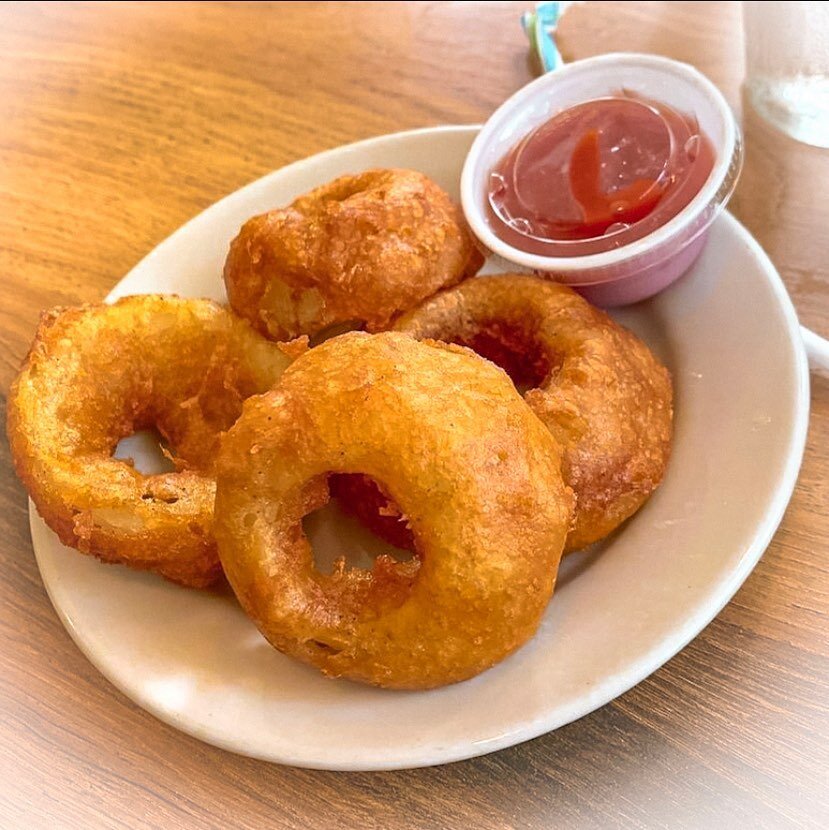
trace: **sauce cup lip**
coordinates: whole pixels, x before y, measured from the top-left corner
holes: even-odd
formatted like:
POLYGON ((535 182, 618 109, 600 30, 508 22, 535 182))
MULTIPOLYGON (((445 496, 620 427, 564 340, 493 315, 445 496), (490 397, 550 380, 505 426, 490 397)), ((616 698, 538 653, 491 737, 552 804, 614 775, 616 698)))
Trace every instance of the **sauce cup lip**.
POLYGON ((574 62, 538 78, 523 87, 501 104, 484 124, 472 144, 463 167, 460 186, 463 211, 473 232, 487 248, 504 259, 536 270, 568 273, 575 277, 577 272, 618 265, 651 253, 665 243, 671 241, 685 229, 693 224, 716 198, 740 147, 739 133, 735 117, 720 90, 700 71, 688 64, 665 57, 647 54, 615 52, 574 62), (502 241, 489 226, 484 214, 485 194, 475 190, 475 180, 482 154, 496 131, 501 129, 513 116, 530 102, 556 85, 564 77, 578 73, 609 73, 622 62, 634 66, 644 66, 663 71, 667 77, 679 77, 699 88, 714 104, 722 120, 724 135, 722 150, 718 150, 713 169, 700 191, 677 215, 645 236, 620 247, 594 254, 559 257, 531 254, 502 241))

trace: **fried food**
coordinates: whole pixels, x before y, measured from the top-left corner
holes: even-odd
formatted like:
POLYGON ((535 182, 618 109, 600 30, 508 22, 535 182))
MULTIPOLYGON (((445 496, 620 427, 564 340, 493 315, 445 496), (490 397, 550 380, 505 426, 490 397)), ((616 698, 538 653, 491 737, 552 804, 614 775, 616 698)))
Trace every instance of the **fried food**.
POLYGON ((124 298, 113 304, 56 309, 43 315, 32 348, 9 394, 7 428, 15 467, 43 519, 67 545, 106 561, 157 572, 182 585, 201 587, 211 583, 222 573, 212 534, 215 481, 213 475, 219 434, 234 423, 247 396, 269 390, 292 359, 228 310, 211 301, 147 295, 124 298), (169 445, 176 472, 143 476, 127 462, 110 457, 120 439, 144 428, 156 428, 169 445))
MULTIPOLYGON (((469 280, 430 299, 400 319, 393 328, 419 339, 430 338, 464 345, 505 368, 524 395, 525 400, 563 447, 563 478, 576 494, 576 512, 564 552, 579 549, 606 536, 641 507, 662 479, 669 458, 672 434, 672 386, 670 376, 643 342, 567 287, 530 276, 508 274, 469 280)), ((376 515, 369 524, 384 536, 398 528, 388 528, 393 518, 376 515)), ((370 501, 377 494, 359 497, 370 501)))
POLYGON ((313 335, 334 325, 375 330, 385 327, 394 316, 440 290, 476 273, 484 261, 467 229, 460 209, 438 185, 421 173, 402 169, 376 169, 353 175, 342 176, 296 199, 290 206, 249 219, 231 244, 223 274, 231 307, 265 335, 276 340, 287 340, 302 334, 313 335))
POLYGON ((492 666, 532 637, 552 592, 559 558, 570 521, 573 494, 562 483, 558 445, 522 400, 504 372, 468 351, 444 344, 420 343, 405 335, 350 333, 331 339, 297 359, 270 393, 246 400, 241 417, 223 438, 218 464, 215 533, 224 570, 243 608, 275 648, 320 668, 325 674, 393 688, 430 688, 466 679, 492 666), (341 559, 329 575, 318 571, 301 519, 328 501, 327 475, 332 472, 368 474, 390 494, 415 534, 417 557, 406 563, 381 555, 370 571, 348 568, 341 559))

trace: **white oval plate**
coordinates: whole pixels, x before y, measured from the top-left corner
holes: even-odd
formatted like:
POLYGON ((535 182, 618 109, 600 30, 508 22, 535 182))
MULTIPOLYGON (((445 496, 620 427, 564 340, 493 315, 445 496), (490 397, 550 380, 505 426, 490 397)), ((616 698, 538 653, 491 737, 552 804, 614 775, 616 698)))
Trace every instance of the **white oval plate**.
MULTIPOLYGON (((722 215, 713 228, 707 248, 691 273, 654 300, 614 315, 641 335, 672 369, 676 388, 675 446, 666 479, 651 501, 601 549, 568 557, 539 633, 515 655, 473 680, 430 692, 392 692, 329 679, 271 649, 229 595, 184 590, 153 576, 103 564, 65 549, 30 508, 33 543, 42 577, 59 616, 82 651, 126 695, 164 721, 211 744, 270 761, 325 769, 374 770, 439 764, 487 753, 541 735, 599 708, 649 675, 703 629, 741 585, 770 541, 792 493, 801 460, 808 417, 808 372, 795 313, 775 268, 749 234, 730 215, 722 215)), ((384 136, 317 155, 266 176, 217 203, 170 236, 123 279, 110 296, 152 292, 224 298, 221 271, 229 241, 247 217, 290 201, 293 197, 340 174, 376 166, 401 166, 423 170, 457 197, 461 167, 477 127, 449 127, 384 136)), ((338 526, 324 523, 314 542, 324 548, 341 532, 338 526)))

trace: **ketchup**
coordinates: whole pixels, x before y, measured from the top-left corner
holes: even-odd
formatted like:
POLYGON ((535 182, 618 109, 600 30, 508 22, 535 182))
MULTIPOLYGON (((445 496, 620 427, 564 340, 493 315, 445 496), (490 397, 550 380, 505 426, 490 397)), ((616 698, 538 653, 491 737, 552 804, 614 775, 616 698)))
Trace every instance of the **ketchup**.
POLYGON ((612 96, 596 99, 565 109, 535 129, 509 150, 490 173, 488 219, 495 233, 505 242, 528 253, 552 256, 574 256, 601 252, 638 240, 676 216, 702 188, 714 165, 714 148, 709 138, 700 129, 694 117, 678 112, 665 104, 622 91, 612 96))

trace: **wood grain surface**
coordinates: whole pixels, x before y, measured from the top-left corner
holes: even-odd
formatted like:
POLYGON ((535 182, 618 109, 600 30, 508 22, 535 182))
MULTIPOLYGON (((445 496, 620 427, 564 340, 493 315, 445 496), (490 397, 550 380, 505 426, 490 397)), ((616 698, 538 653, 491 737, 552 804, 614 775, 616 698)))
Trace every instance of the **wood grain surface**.
MULTIPOLYGON (((829 378, 813 376, 811 430, 800 479, 785 519, 759 566, 717 620, 666 666, 617 701, 557 732, 494 755, 439 768, 379 774, 338 774, 277 767, 231 755, 176 732, 139 709, 104 680, 75 647, 50 606, 33 559, 25 494, 12 471, 5 440, 0 452, 0 828, 730 828, 829 827, 829 378)), ((3 401, 44 307, 99 299, 145 254, 187 219, 223 195, 283 164, 344 142, 411 127, 479 121, 533 75, 518 17, 530 3, 59 3, 0 4, 0 378, 3 401)), ((775 133, 745 107, 747 166, 732 208, 778 264, 805 324, 829 335, 829 152, 808 148, 775 133)), ((560 42, 568 58, 621 49, 644 49, 683 58, 706 70, 739 106, 742 52, 737 3, 627 3, 575 5, 561 23, 560 42)))

